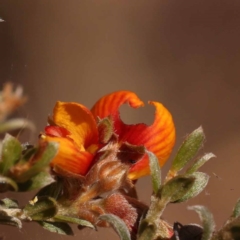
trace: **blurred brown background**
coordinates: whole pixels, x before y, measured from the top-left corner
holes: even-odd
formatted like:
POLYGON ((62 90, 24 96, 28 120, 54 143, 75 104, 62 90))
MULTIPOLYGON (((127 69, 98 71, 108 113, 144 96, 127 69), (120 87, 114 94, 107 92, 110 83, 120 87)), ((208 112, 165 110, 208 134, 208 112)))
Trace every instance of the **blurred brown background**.
MULTIPOLYGON (((214 214, 218 227, 227 219, 235 202, 240 196, 240 110, 239 106, 240 94, 240 0, 151 0, 114 1, 98 0, 86 1, 78 0, 0 0, 0 17, 6 21, 0 24, 0 83, 10 80, 23 85, 30 100, 20 113, 36 123, 39 131, 45 126, 47 117, 57 100, 81 102, 90 108, 100 96, 115 90, 126 89, 136 92, 141 99, 160 101, 169 108, 174 117, 177 130, 177 140, 175 152, 185 135, 201 125, 204 127, 207 139, 203 152, 213 151, 218 157, 210 162, 203 168, 211 177, 209 185, 201 195, 185 204, 170 205, 164 216, 172 223, 177 220, 185 224, 198 221, 197 213, 187 210, 187 206, 197 204, 206 205, 214 214)), ((89 230, 79 231, 75 228, 76 238, 56 235, 42 230, 34 223, 25 225, 22 230, 0 226, 0 235, 4 235, 6 239, 30 240, 51 239, 118 239, 114 232, 108 229, 100 229, 100 234, 89 230)), ((129 123, 143 121, 151 123, 154 111, 150 106, 144 109, 134 110, 123 108, 123 119, 129 123)), ((151 191, 149 177, 138 181, 139 196, 145 202, 149 202, 151 191)), ((164 174, 169 164, 164 167, 164 174)))

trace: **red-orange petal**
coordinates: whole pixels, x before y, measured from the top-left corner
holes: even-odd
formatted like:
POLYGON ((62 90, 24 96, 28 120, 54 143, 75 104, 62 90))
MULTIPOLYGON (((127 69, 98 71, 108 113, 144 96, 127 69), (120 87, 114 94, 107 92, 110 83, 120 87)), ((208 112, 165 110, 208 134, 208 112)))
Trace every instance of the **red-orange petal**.
MULTIPOLYGON (((119 136, 119 140, 123 142, 127 142, 134 145, 144 145, 148 150, 152 152, 158 157, 160 165, 163 166, 170 154, 174 145, 175 141, 175 129, 171 114, 169 112, 161 103, 150 101, 149 103, 155 106, 156 109, 154 123, 150 126, 144 124, 130 125, 124 124, 121 120, 119 116, 118 108, 124 103, 129 103, 133 107, 138 107, 143 105, 140 99, 134 93, 126 91, 120 91, 108 95, 100 99, 94 106, 92 110, 94 116, 97 117, 103 118, 109 115, 112 115, 114 121, 114 125, 115 131, 119 136)), ((146 155, 139 161, 131 167, 129 177, 132 179, 136 179, 142 176, 150 174, 148 159, 146 155)))
MULTIPOLYGON (((128 141, 133 144, 138 145, 136 144, 144 145, 147 149, 155 154, 158 158, 160 166, 163 166, 168 158, 171 152, 175 142, 175 129, 171 114, 169 112, 161 103, 155 102, 148 102, 156 107, 155 118, 154 123, 150 126, 142 125, 142 124, 134 126, 132 125, 125 128, 125 133, 126 131, 128 135, 130 131, 132 136, 129 136, 128 141)), ((130 179, 136 179, 142 176, 150 174, 149 164, 148 157, 144 156, 141 160, 131 167, 129 175, 130 179)))
POLYGON ((51 162, 51 167, 55 167, 56 166, 60 167, 69 172, 75 173, 76 174, 85 175, 88 171, 92 162, 93 156, 94 155, 86 151, 79 151, 77 146, 76 145, 72 140, 66 138, 60 137, 43 136, 45 135, 41 136, 40 141, 55 142, 59 143, 59 149, 57 154, 51 162))
POLYGON ((83 150, 89 147, 90 145, 98 143, 98 136, 97 125, 95 120, 91 112, 84 106, 80 104, 73 102, 57 102, 54 108, 53 115, 53 120, 56 125, 60 127, 64 128, 68 130, 70 134, 67 136, 75 142, 79 149, 79 150, 83 150))
POLYGON ((106 95, 97 101, 91 110, 92 114, 97 118, 98 117, 102 119, 110 115, 113 116, 118 115, 118 110, 121 105, 127 103, 133 108, 137 108, 144 105, 144 103, 139 99, 135 93, 128 91, 118 91, 110 94, 106 95))

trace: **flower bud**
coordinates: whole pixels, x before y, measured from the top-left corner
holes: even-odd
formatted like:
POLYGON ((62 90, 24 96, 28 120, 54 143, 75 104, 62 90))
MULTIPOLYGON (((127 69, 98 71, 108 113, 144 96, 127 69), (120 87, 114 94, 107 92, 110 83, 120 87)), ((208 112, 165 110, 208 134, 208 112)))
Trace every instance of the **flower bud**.
POLYGON ((118 193, 113 193, 105 198, 104 200, 103 207, 106 212, 109 213, 113 214, 117 216, 122 219, 130 230, 132 230, 132 229, 135 224, 138 217, 137 210, 129 204, 129 203, 122 194, 118 193))
POLYGON ((120 162, 116 160, 113 161, 109 162, 107 162, 103 165, 102 166, 99 171, 99 185, 102 189, 102 192, 114 191, 122 187, 127 177, 127 173, 128 167, 120 162))

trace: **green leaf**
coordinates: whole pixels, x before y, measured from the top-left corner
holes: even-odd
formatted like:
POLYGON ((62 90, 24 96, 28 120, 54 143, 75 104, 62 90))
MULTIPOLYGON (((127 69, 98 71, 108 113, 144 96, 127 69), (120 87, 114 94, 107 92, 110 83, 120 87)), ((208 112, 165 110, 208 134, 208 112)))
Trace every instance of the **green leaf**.
POLYGON ((22 149, 21 146, 20 142, 15 138, 12 136, 8 134, 6 134, 4 140, 3 138, 2 147, 2 151, 0 165, 0 173, 4 175, 5 174, 9 171, 9 170, 20 158, 22 149))
POLYGON ((11 179, 0 175, 0 193, 3 192, 7 192, 5 191, 11 190, 18 191, 18 187, 16 183, 16 182, 11 179))
POLYGON ((187 191, 185 195, 184 195, 179 199, 175 202, 183 202, 195 197, 196 196, 201 192, 203 191, 203 190, 206 186, 208 182, 209 178, 210 177, 206 174, 201 172, 194 172, 193 174, 189 175, 183 175, 186 176, 195 178, 195 180, 191 188, 187 191))
POLYGON ((52 176, 47 171, 43 171, 33 177, 29 180, 23 183, 18 184, 19 188, 19 191, 30 191, 38 189, 43 188, 54 182, 54 180, 52 176))
POLYGON ((159 197, 166 200, 166 202, 175 202, 183 198, 192 187, 194 183, 195 179, 195 177, 191 176, 177 176, 168 181, 159 191, 158 193, 158 197, 159 197))
POLYGON ((73 232, 71 228, 67 223, 61 222, 51 222, 42 221, 38 222, 43 228, 51 232, 60 234, 65 235, 73 235, 73 232))
POLYGON ((30 169, 26 171, 21 174, 17 179, 20 182, 24 182, 30 179, 38 174, 46 168, 57 153, 59 144, 54 142, 50 142, 44 147, 40 147, 39 152, 36 153, 36 159, 34 159, 35 163, 34 165, 29 168, 30 169))
POLYGON ((6 208, 18 208, 18 202, 16 200, 8 199, 10 198, 5 198, 0 200, 0 205, 4 206, 6 208))
POLYGON ((197 212, 201 220, 203 228, 203 234, 201 240, 210 240, 213 234, 215 227, 215 225, 212 214, 209 211, 206 207, 197 205, 198 206, 193 206, 188 208, 189 210, 193 210, 197 212))
POLYGON ((46 220, 55 216, 56 215, 58 210, 57 203, 53 198, 49 197, 41 197, 37 198, 37 196, 35 199, 28 204, 27 204, 23 210, 26 216, 31 218, 32 220, 41 221, 46 220))
POLYGON ((159 190, 161 185, 161 172, 159 164, 158 159, 152 152, 148 151, 145 152, 148 154, 149 159, 149 163, 151 175, 152 181, 153 190, 156 195, 159 190))
POLYGON ((108 222, 112 225, 114 229, 118 234, 119 235, 121 240, 131 240, 130 234, 128 229, 126 225, 123 220, 116 216, 117 215, 109 214, 104 214, 99 217, 99 220, 107 221, 108 222))
POLYGON ((237 203, 236 203, 234 208, 233 211, 232 216, 230 217, 236 218, 240 216, 240 199, 238 199, 237 203))
POLYGON ((188 174, 194 173, 195 172, 201 167, 209 160, 214 157, 217 157, 212 153, 208 153, 206 154, 202 157, 196 161, 195 162, 186 172, 188 174))
POLYGON ((176 157, 174 159, 171 167, 170 172, 175 173, 181 170, 189 161, 193 159, 193 158, 197 153, 203 145, 203 144, 205 137, 202 127, 200 127, 194 131, 189 135, 188 136, 181 146, 177 153, 176 157))
POLYGON ((60 222, 58 221, 63 222, 72 223, 77 224, 81 226, 92 228, 92 229, 96 229, 94 225, 90 222, 82 219, 66 216, 60 215, 56 215, 54 218, 54 220, 60 222))

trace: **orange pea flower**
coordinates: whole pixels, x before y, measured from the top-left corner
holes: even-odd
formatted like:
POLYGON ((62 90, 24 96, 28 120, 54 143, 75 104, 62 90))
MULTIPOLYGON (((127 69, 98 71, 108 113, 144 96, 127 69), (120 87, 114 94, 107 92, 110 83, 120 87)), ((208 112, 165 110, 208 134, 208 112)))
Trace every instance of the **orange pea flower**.
MULTIPOLYGON (((52 118, 54 125, 45 127, 45 134, 42 134, 41 141, 50 141, 59 142, 60 145, 58 155, 52 160, 51 167, 58 166, 70 172, 78 174, 85 175, 91 166, 94 156, 101 146, 99 142, 99 135, 97 125, 97 118, 102 119, 106 117, 111 117, 113 121, 114 132, 118 135, 118 143, 120 147, 122 143, 127 143, 138 146, 145 146, 147 150, 151 151, 158 157, 160 165, 163 166, 171 153, 175 140, 175 129, 171 114, 161 103, 151 101, 148 103, 152 105, 156 108, 155 117, 153 124, 149 126, 145 124, 128 125, 122 122, 119 115, 119 107, 123 104, 128 103, 131 107, 136 108, 144 105, 134 92, 126 91, 118 91, 102 97, 93 107, 91 111, 82 105, 77 103, 69 102, 57 102, 53 112, 52 118)), ((135 179, 150 174, 148 158, 146 153, 140 160, 130 166, 128 178, 135 179)))

